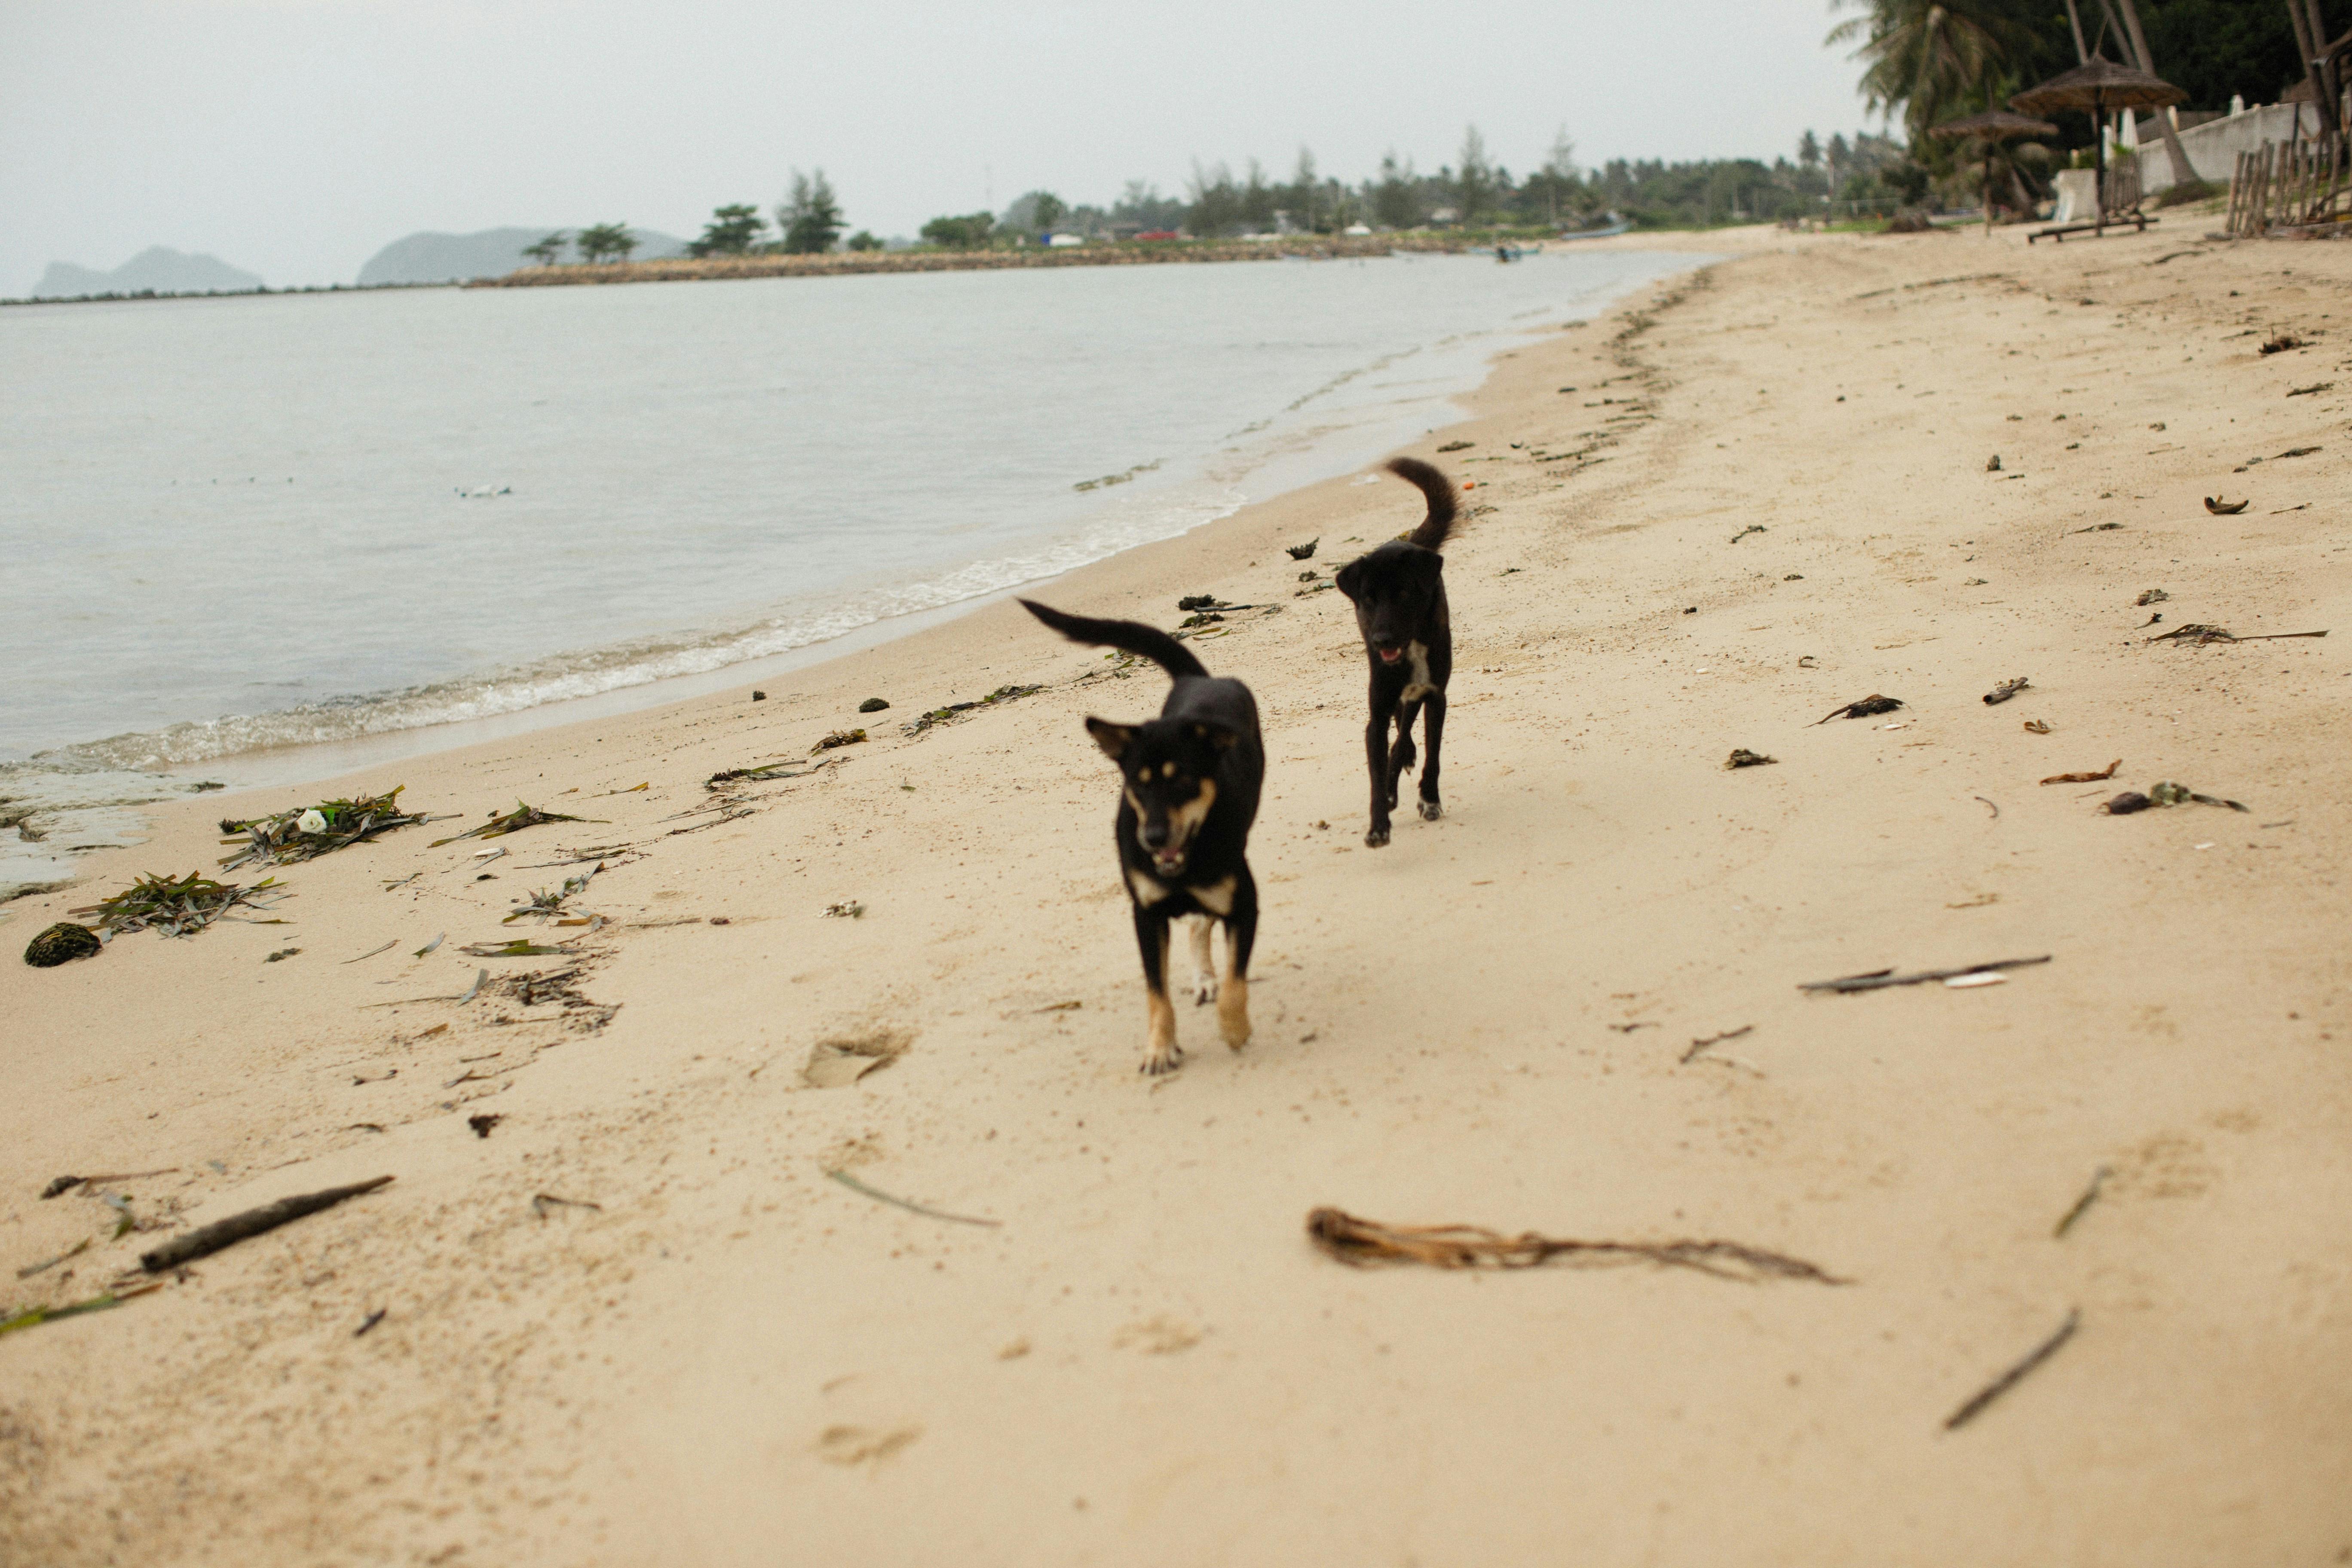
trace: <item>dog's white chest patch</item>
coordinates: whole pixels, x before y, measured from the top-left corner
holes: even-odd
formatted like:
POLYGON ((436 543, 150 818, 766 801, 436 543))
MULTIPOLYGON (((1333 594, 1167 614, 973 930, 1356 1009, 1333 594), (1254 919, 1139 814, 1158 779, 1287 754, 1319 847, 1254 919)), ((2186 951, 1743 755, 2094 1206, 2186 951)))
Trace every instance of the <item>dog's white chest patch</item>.
POLYGON ((1427 645, 1417 641, 1408 644, 1406 657, 1410 665, 1410 678, 1402 694, 1402 700, 1408 703, 1423 700, 1435 690, 1429 669, 1427 645))

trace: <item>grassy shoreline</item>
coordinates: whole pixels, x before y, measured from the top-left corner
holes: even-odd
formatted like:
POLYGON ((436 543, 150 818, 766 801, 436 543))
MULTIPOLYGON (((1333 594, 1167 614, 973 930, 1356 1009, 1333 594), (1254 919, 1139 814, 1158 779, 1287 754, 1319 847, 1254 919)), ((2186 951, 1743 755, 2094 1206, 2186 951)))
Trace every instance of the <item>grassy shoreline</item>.
POLYGON ((468 288, 513 288, 886 273, 1292 259, 1331 259, 1385 256, 1394 251, 1459 253, 1470 247, 1459 237, 1404 235, 1361 237, 1304 236, 1251 242, 1126 242, 1061 248, 1033 247, 972 251, 911 250, 667 259, 593 265, 578 264, 524 268, 503 276, 472 280, 468 288))

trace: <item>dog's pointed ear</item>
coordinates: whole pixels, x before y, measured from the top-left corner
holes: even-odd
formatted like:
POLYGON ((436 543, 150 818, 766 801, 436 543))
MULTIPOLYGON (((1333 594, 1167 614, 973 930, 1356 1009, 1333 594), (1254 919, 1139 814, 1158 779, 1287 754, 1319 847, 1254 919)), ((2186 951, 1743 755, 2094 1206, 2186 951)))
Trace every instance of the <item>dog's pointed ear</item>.
POLYGON ((1351 601, 1358 601, 1362 574, 1362 563, 1360 558, 1341 568, 1334 578, 1334 585, 1351 601))
POLYGON ((1114 762, 1120 762, 1137 734, 1137 726, 1119 724, 1089 715, 1085 721, 1086 727, 1102 751, 1114 762))
POLYGON ((1206 742, 1221 752, 1232 750, 1240 737, 1234 730, 1223 725, 1195 722, 1192 728, 1196 738, 1206 742))

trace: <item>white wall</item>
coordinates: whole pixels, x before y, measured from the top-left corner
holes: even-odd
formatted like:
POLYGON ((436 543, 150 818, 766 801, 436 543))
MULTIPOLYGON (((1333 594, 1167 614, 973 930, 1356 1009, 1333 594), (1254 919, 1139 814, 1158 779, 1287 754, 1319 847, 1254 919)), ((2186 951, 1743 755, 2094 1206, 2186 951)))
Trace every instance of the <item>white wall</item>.
MULTIPOLYGON (((2239 153, 2258 152, 2265 141, 2284 142, 2294 136, 2299 116, 2304 137, 2315 136, 2321 125, 2315 107, 2303 104, 2277 104, 2248 109, 2245 112, 2208 122, 2177 133, 2194 171, 2203 180, 2224 184, 2231 178, 2239 153)), ((2138 149, 2142 193, 2150 196, 2174 184, 2170 161, 2160 136, 2151 130, 2138 149)))

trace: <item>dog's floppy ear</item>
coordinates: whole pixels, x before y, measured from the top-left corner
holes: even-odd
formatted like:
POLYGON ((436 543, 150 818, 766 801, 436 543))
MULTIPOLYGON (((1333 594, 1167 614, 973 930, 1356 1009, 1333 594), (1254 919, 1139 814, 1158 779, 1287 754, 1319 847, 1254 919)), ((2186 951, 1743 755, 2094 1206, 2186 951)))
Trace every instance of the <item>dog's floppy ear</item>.
POLYGON ((1202 740, 1221 752, 1229 750, 1237 742, 1239 736, 1235 731, 1224 725, 1195 722, 1191 727, 1196 739, 1202 740))
POLYGON ((1102 751, 1114 762, 1121 761, 1126 751, 1132 742, 1137 732, 1137 726, 1119 724, 1089 715, 1085 721, 1086 727, 1102 751))
POLYGON ((1413 552, 1414 567, 1424 587, 1433 589, 1441 583, 1444 562, 1444 556, 1433 551, 1420 550, 1413 552))
POLYGON ((1361 557, 1342 568, 1334 577, 1334 584, 1342 594, 1352 601, 1357 601, 1363 574, 1361 557))

